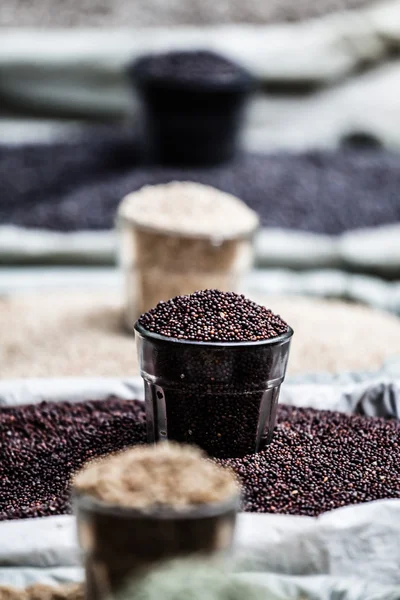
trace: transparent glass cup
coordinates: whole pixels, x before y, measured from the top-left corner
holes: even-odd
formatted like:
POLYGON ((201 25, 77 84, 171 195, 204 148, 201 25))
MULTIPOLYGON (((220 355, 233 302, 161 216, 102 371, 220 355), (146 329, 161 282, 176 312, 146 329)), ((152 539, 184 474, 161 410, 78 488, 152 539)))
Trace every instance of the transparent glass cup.
POLYGON ((169 231, 164 231, 158 228, 145 227, 120 214, 117 219, 117 226, 119 237, 119 261, 124 277, 125 299, 125 323, 130 332, 138 316, 153 307, 161 300, 166 301, 174 296, 189 294, 199 289, 216 288, 226 291, 239 291, 242 279, 253 264, 253 240, 255 229, 237 237, 229 238, 217 238, 210 236, 198 236, 169 231))
POLYGON ((150 443, 168 439, 183 443, 195 444, 214 457, 238 457, 259 451, 262 445, 271 441, 275 424, 280 387, 284 380, 293 330, 289 328, 288 332, 280 336, 266 341, 213 343, 195 342, 173 339, 148 332, 136 322, 135 331, 141 377, 144 379, 147 422, 147 436, 150 443))
POLYGON ((184 510, 178 510, 170 508, 150 507, 146 510, 132 509, 109 505, 86 495, 74 492, 73 497, 78 529, 78 539, 84 554, 86 578, 86 596, 88 600, 100 600, 112 598, 132 578, 151 567, 157 562, 182 556, 197 555, 204 557, 216 558, 222 556, 230 550, 232 544, 237 512, 240 507, 240 498, 239 494, 219 503, 191 506, 184 510))

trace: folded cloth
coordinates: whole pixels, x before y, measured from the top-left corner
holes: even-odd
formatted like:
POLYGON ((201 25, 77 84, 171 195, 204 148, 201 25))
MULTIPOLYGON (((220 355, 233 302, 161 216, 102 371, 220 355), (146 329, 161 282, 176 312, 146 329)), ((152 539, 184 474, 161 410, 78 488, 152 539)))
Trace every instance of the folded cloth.
MULTIPOLYGON (((127 62, 147 52, 169 49, 206 49, 220 52, 242 63, 262 80, 310 83, 330 82, 359 70, 364 64, 384 60, 391 48, 398 47, 400 41, 399 0, 349 0, 345 3, 332 0, 307 1, 309 10, 307 20, 297 20, 306 1, 279 0, 264 2, 232 2, 242 14, 234 24, 223 18, 224 6, 211 0, 173 0, 191 8, 197 4, 203 15, 194 23, 189 19, 179 26, 175 23, 162 24, 163 10, 152 11, 146 1, 147 14, 155 14, 151 29, 146 29, 124 15, 124 30, 114 26, 111 20, 107 20, 107 29, 86 29, 77 36, 75 31, 43 29, 42 23, 52 11, 43 10, 40 29, 3 29, 0 53, 0 92, 11 101, 30 107, 48 107, 102 113, 107 110, 112 114, 126 111, 128 98, 122 72, 127 62), (251 25, 242 13, 257 5, 280 17, 267 24, 258 18, 251 25), (329 3, 335 9, 332 14, 323 15, 329 3), (213 12, 217 19, 208 18, 213 12), (358 10, 345 11, 345 7, 358 10)), ((61 7, 52 14, 62 14, 61 7)), ((138 2, 129 4, 135 8, 138 2)))

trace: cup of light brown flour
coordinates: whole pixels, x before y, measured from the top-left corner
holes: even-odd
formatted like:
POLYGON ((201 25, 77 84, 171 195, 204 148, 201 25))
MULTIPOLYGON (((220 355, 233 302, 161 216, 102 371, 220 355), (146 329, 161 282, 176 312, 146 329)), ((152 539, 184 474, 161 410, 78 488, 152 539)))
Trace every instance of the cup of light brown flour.
POLYGON ((257 214, 236 197, 211 187, 191 182, 172 182, 165 185, 147 186, 125 197, 119 207, 117 220, 120 242, 120 263, 124 274, 125 290, 125 322, 130 331, 138 316, 163 300, 167 300, 172 297, 191 293, 198 289, 216 288, 228 291, 238 291, 242 277, 250 268, 253 258, 252 239, 260 223, 257 214))
POLYGON ((229 550, 232 542, 237 511, 240 503, 239 487, 233 474, 211 462, 197 448, 165 443, 153 446, 141 446, 89 463, 74 477, 73 492, 78 525, 78 537, 85 559, 87 600, 96 600, 113 597, 132 578, 162 561, 181 556, 201 555, 207 557, 217 557, 229 550))

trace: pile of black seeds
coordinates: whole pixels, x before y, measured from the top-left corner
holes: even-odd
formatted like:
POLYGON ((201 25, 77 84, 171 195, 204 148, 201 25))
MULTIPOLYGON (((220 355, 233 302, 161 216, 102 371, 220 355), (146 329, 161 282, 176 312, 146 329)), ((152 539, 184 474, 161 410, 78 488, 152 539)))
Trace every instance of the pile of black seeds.
MULTIPOLYGON (((49 144, 0 145, 0 223, 7 223, 24 225, 27 211, 38 212, 39 217, 33 217, 32 226, 51 228, 51 219, 45 217, 47 209, 53 209, 59 205, 60 199, 67 197, 78 189, 97 180, 105 178, 116 177, 130 169, 139 162, 141 153, 139 140, 137 134, 131 131, 120 131, 116 133, 106 127, 90 127, 90 132, 83 136, 78 136, 67 142, 57 142, 49 144)), ((76 222, 72 229, 81 229, 80 220, 80 207, 76 207, 79 211, 68 216, 76 222)))
MULTIPOLYGON (((272 443, 259 453, 239 458, 216 460, 219 464, 233 468, 243 483, 245 511, 315 516, 338 507, 386 498, 400 498, 400 421, 389 420, 281 405, 278 409, 276 426, 272 443)), ((89 459, 145 441, 145 418, 141 403, 112 398, 108 400, 73 403, 46 403, 0 409, 0 520, 70 513, 69 486, 71 475, 89 459)))
POLYGON ((177 296, 165 302, 159 302, 156 307, 141 315, 139 319, 139 324, 148 331, 154 333, 168 337, 190 341, 213 342, 242 342, 267 340, 288 332, 288 325, 277 315, 270 310, 250 300, 243 295, 211 289, 194 292, 188 295, 177 296))
POLYGON ((400 425, 398 421, 344 414, 336 412, 280 406, 278 410, 278 422, 272 443, 262 452, 239 459, 222 460, 218 463, 230 467, 240 476, 244 490, 244 510, 251 512, 266 512, 313 516, 342 506, 388 498, 400 498, 400 425))
POLYGON ((147 75, 151 76, 153 80, 161 82, 192 83, 202 85, 207 85, 214 82, 230 82, 238 77, 242 77, 242 69, 229 60, 213 52, 200 50, 202 51, 177 51, 160 54, 156 54, 142 58, 137 64, 144 68, 147 75))
POLYGON ((400 177, 400 162, 396 154, 385 151, 345 150, 334 152, 315 152, 265 155, 244 153, 231 162, 219 166, 206 168, 167 168, 135 165, 138 160, 131 143, 122 138, 119 144, 117 132, 111 145, 88 140, 84 144, 20 147, 0 146, 0 222, 63 231, 109 229, 113 227, 117 208, 123 196, 148 184, 168 183, 173 180, 188 180, 210 185, 235 195, 243 200, 261 216, 262 225, 332 234, 338 234, 348 230, 398 222, 400 218, 400 203, 398 199, 398 184, 400 177))
POLYGON ((172 341, 145 337, 143 352, 143 371, 151 376, 146 391, 146 401, 149 407, 148 414, 154 414, 154 439, 158 440, 163 436, 158 430, 161 412, 165 411, 167 437, 178 442, 197 444, 213 457, 243 456, 256 450, 262 431, 269 436, 274 425, 279 384, 283 380, 290 338, 274 343, 219 346, 214 342, 268 342, 289 331, 288 325, 277 315, 241 295, 217 290, 204 290, 162 302, 139 318, 139 324, 147 331, 171 338, 172 341), (209 345, 179 343, 179 340, 202 342, 209 345), (273 384, 277 389, 269 389, 273 384))
POLYGON ((111 398, 104 401, 93 401, 74 403, 62 403, 44 402, 34 405, 0 408, 0 520, 17 519, 70 513, 70 478, 87 460, 146 441, 145 418, 141 402, 111 398))

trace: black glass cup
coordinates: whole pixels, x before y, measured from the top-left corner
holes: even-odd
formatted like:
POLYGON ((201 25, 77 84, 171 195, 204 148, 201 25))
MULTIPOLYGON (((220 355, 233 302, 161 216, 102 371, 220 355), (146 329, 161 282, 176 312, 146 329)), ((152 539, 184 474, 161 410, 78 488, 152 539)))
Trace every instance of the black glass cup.
MULTIPOLYGON (((212 165, 231 159, 236 152, 246 102, 255 85, 255 80, 244 68, 229 61, 231 68, 228 74, 200 78, 192 77, 180 79, 169 74, 164 76, 154 72, 154 62, 158 56, 146 55, 128 67, 128 76, 142 101, 144 130, 149 160, 162 164, 177 165, 212 165)), ((212 53, 186 52, 175 52, 166 56, 180 55, 184 54, 189 65, 192 60, 194 74, 199 55, 206 54, 209 61, 214 55, 216 63, 222 58, 212 53)), ((160 60, 164 60, 165 55, 159 55, 160 60)))
POLYGON ((210 343, 179 340, 148 332, 137 321, 135 328, 140 371, 144 382, 148 441, 152 443, 168 439, 183 443, 195 444, 214 457, 238 457, 259 451, 263 445, 271 441, 275 424, 280 388, 285 376, 291 339, 293 332, 291 328, 283 335, 264 341, 232 343, 210 343))

